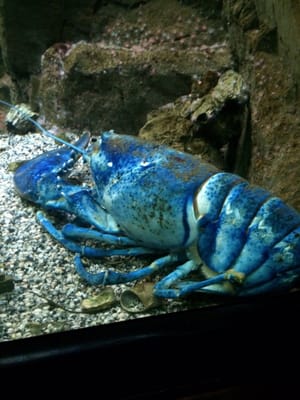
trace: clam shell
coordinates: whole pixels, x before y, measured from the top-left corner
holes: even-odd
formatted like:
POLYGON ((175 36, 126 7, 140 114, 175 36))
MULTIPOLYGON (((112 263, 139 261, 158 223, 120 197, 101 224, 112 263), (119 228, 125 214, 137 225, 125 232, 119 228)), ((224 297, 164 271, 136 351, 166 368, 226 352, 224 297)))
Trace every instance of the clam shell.
POLYGON ((116 297, 114 291, 111 287, 104 287, 98 295, 88 298, 83 300, 81 304, 81 309, 83 312, 90 313, 96 313, 100 311, 106 310, 112 307, 116 302, 116 297))
POLYGON ((141 282, 132 288, 126 290, 121 294, 120 299, 120 304, 122 308, 126 311, 130 313, 136 313, 143 312, 158 306, 161 304, 162 300, 158 297, 154 296, 153 291, 154 284, 150 282, 141 282))

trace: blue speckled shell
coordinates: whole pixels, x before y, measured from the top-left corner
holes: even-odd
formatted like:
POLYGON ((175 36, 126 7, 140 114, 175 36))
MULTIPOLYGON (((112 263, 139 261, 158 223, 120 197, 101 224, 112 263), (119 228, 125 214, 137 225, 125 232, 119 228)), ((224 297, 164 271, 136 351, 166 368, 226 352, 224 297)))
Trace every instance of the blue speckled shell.
POLYGON ((149 247, 165 248, 167 249, 184 247, 190 239, 191 234, 188 220, 192 217, 188 213, 188 203, 192 204, 195 193, 201 184, 218 170, 211 165, 200 162, 197 158, 165 147, 141 141, 134 137, 122 135, 116 135, 110 132, 106 132, 102 136, 100 148, 96 147, 91 155, 91 168, 101 203, 120 225, 122 230, 130 237, 149 247))

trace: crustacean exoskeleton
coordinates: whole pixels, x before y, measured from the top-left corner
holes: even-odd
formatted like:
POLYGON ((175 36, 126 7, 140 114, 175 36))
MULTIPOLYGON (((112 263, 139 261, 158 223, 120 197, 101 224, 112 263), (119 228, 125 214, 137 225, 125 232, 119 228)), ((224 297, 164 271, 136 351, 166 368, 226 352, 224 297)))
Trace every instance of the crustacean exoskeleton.
MULTIPOLYGON (((14 182, 16 189, 21 196, 47 210, 58 210, 75 215, 83 225, 66 224, 61 230, 56 229, 50 221, 40 210, 36 218, 57 241, 76 254, 75 265, 79 275, 89 283, 107 285, 127 282, 143 278, 158 271, 162 273, 166 267, 173 267, 154 285, 154 295, 167 298, 180 297, 196 291, 214 292, 244 296, 291 288, 300 275, 300 215, 292 208, 266 190, 252 185, 242 178, 234 174, 223 172, 191 155, 163 146, 143 141, 137 137, 122 135, 110 131, 102 133, 96 142, 89 144, 89 134, 84 134, 74 145, 64 142, 65 146, 45 153, 24 163, 15 171, 14 182), (138 255, 143 254, 160 254, 158 258, 148 266, 129 272, 106 270, 95 273, 88 272, 81 259, 117 255, 138 255), (76 185, 68 181, 68 175, 74 164, 81 155, 90 168, 94 186, 89 187, 76 185), (115 245, 114 249, 85 246, 84 241, 90 239, 115 245), (187 280, 192 275, 194 280, 187 280)), ((52 136, 33 119, 33 124, 46 134, 52 136)))

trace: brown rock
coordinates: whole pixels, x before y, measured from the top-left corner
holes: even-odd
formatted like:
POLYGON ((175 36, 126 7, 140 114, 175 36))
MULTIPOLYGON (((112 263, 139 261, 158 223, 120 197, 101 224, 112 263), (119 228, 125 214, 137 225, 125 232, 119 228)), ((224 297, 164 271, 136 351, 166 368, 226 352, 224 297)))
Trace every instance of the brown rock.
POLYGON ((120 133, 136 134, 145 121, 148 112, 162 105, 174 100, 179 96, 189 93, 193 74, 202 75, 208 68, 217 70, 231 64, 230 53, 225 50, 221 56, 208 60, 204 54, 199 53, 198 49, 184 49, 167 52, 163 48, 144 49, 111 47, 98 43, 90 43, 80 42, 71 47, 63 57, 53 47, 47 50, 43 58, 41 81, 39 95, 44 112, 47 118, 61 125, 80 130, 87 128, 96 133, 105 130, 113 129, 120 133))

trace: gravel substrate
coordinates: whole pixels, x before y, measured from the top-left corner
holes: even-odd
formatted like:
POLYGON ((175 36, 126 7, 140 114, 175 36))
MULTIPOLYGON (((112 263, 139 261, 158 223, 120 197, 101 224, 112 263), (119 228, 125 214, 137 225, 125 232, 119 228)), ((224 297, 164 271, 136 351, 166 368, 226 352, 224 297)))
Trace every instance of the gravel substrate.
MULTIPOLYGON (((186 308, 188 303, 181 301, 166 301, 163 305, 147 313, 132 314, 125 311, 118 305, 104 311, 93 314, 82 313, 80 305, 82 300, 98 294, 101 288, 89 286, 82 281, 76 273, 73 264, 73 254, 54 241, 41 227, 37 222, 35 216, 37 208, 21 199, 15 191, 13 183, 13 172, 9 171, 12 162, 29 159, 45 151, 57 146, 52 140, 37 133, 31 133, 24 135, 12 135, 2 132, 0 138, 0 223, 1 229, 0 272, 13 278, 15 286, 14 291, 0 295, 0 341, 22 338, 54 332, 91 326, 169 312, 186 308)), ((139 260, 131 258, 112 257, 111 264, 124 267, 128 267, 145 265, 145 260, 139 260)), ((114 285, 117 298, 126 285, 114 285)), ((102 263, 98 261, 97 269, 104 268, 106 259, 102 263)))

